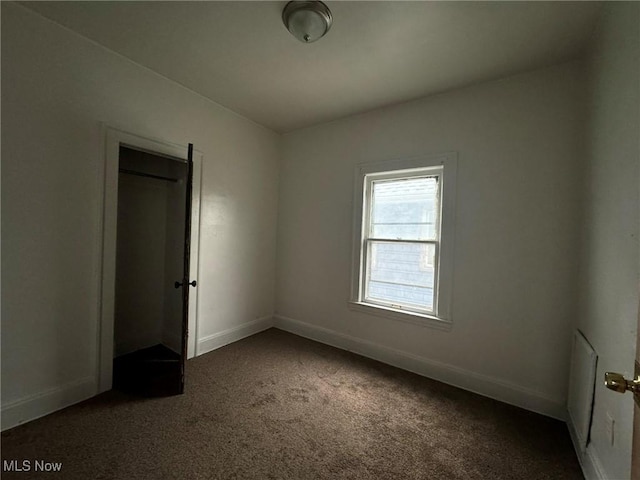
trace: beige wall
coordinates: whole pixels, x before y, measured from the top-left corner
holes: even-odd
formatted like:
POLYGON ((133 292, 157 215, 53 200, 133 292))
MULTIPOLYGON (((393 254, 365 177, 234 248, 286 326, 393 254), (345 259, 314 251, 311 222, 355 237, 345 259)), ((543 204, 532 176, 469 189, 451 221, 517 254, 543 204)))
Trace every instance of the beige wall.
POLYGON ((587 459, 607 478, 629 478, 630 464, 633 400, 630 394, 620 395, 605 389, 602 379, 605 371, 621 372, 631 379, 633 372, 638 310, 639 260, 639 236, 640 124, 640 4, 632 2, 612 2, 606 4, 598 30, 590 65, 589 115, 584 212, 583 246, 580 281, 580 306, 577 324, 599 355, 592 430, 587 459), (610 419, 614 420, 612 445, 610 419))
POLYGON ((279 136, 17 5, 2 2, 2 389, 3 421, 19 408, 38 416, 47 405, 70 403, 95 392, 95 385, 101 262, 101 218, 105 139, 100 121, 138 135, 184 145, 191 142, 204 154, 201 202, 199 312, 201 338, 241 326, 258 318, 270 318, 274 308, 275 235, 280 140, 279 136))
POLYGON ((284 135, 279 203, 277 313, 299 329, 360 346, 358 350, 401 364, 496 398, 559 417, 564 415, 571 330, 575 312, 578 232, 583 134, 584 74, 579 64, 567 64, 379 110, 284 135), (356 164, 451 151, 458 153, 453 292, 453 330, 446 332, 348 310, 347 304, 350 286, 354 168, 356 164))

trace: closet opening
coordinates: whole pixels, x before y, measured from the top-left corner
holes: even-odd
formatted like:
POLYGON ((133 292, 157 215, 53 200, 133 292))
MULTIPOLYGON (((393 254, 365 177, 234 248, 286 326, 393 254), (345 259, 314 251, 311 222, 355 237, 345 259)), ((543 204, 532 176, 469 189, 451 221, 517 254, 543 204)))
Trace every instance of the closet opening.
POLYGON ((190 242, 192 165, 191 156, 186 160, 120 145, 119 149, 114 319, 113 330, 113 388, 146 396, 162 396, 182 393, 184 386, 184 364, 186 359, 187 331, 188 289, 197 285, 195 281, 189 282, 189 246, 190 242))

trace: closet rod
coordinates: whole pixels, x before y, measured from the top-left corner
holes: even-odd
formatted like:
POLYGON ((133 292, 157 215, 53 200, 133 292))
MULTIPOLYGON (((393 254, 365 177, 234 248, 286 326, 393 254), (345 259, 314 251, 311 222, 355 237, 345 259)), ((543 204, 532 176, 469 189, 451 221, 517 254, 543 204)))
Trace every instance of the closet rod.
POLYGON ((119 171, 121 173, 140 176, 145 177, 174 182, 178 182, 178 179, 167 177, 151 174, 139 172, 132 170, 120 168, 119 171))

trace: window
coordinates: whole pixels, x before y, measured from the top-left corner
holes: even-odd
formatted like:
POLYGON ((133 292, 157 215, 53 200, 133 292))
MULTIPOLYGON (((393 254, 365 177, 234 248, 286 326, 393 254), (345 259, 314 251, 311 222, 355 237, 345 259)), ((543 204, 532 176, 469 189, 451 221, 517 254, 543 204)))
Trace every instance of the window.
POLYGON ((456 159, 454 153, 435 156, 361 165, 356 169, 355 202, 354 266, 351 304, 354 308, 376 314, 423 324, 445 327, 451 323, 450 310, 453 234, 452 214, 455 190, 456 159))

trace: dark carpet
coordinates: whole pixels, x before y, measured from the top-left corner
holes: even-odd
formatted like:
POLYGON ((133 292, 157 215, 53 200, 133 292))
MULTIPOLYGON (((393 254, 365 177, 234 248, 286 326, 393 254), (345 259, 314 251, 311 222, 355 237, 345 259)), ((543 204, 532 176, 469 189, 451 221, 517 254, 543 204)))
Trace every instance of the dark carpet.
POLYGON ((275 329, 271 329, 187 362, 186 394, 175 397, 144 399, 113 391, 2 433, 2 460, 30 460, 31 472, 3 472, 2 479, 58 478, 71 479, 521 479, 583 479, 564 423, 480 396, 275 329), (61 473, 34 473, 34 461, 62 462, 61 473))

